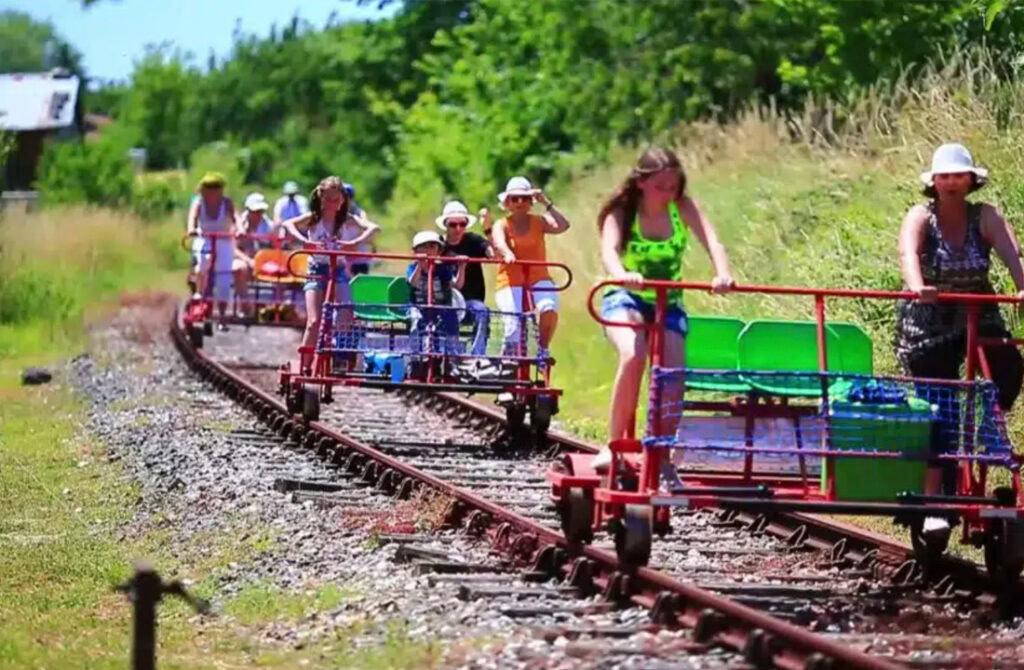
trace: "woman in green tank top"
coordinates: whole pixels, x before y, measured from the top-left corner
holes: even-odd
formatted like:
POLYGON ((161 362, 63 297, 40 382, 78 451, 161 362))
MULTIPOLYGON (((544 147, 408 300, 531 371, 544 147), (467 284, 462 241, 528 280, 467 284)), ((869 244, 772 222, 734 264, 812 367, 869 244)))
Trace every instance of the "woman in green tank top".
MULTIPOLYGON (((610 277, 625 282, 628 288, 611 290, 602 298, 601 315, 609 320, 634 323, 650 323, 654 318, 655 290, 639 288, 643 279, 682 280, 683 257, 691 233, 707 252, 714 268, 713 289, 716 293, 728 292, 734 285, 725 249, 718 240, 714 227, 693 199, 686 194, 686 177, 678 157, 669 149, 653 148, 646 151, 624 181, 602 207, 597 220, 602 238, 602 261, 610 277)), ((608 327, 605 334, 618 352, 619 361, 611 401, 609 428, 609 441, 632 436, 635 410, 648 355, 647 337, 644 331, 623 327, 608 327)), ((665 327, 664 366, 683 367, 687 321, 682 305, 682 291, 670 292, 665 327)), ((662 473, 670 487, 678 483, 675 467, 667 461, 662 473)), ((596 459, 595 468, 606 468, 611 454, 606 448, 596 459)), ((667 390, 666 403, 682 397, 682 387, 667 390)))

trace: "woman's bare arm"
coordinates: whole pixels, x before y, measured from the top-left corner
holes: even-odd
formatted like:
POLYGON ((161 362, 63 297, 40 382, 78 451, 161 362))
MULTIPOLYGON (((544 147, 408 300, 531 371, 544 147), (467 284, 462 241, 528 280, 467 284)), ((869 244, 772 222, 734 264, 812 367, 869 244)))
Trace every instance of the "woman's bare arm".
POLYGON ((698 202, 692 198, 684 197, 678 204, 681 216, 693 232, 707 253, 713 265, 715 276, 713 283, 718 288, 729 288, 734 284, 727 254, 725 248, 718 239, 715 227, 701 209, 698 202))

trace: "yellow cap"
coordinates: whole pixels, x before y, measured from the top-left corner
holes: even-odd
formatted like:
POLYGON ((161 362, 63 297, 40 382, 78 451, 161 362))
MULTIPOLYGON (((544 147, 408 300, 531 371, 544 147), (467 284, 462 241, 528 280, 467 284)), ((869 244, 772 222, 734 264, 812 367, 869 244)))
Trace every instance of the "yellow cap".
POLYGON ((223 175, 218 172, 212 171, 204 174, 199 183, 199 188, 210 187, 217 187, 224 188, 226 181, 223 175))

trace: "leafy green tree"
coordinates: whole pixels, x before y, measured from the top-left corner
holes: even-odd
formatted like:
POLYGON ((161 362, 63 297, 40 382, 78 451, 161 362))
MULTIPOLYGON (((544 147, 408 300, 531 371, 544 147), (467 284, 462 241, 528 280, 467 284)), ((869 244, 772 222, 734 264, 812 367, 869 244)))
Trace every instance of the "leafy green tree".
POLYGON ((149 50, 143 58, 136 63, 130 79, 130 86, 121 103, 118 115, 121 121, 137 133, 139 143, 148 150, 148 166, 158 169, 172 167, 185 163, 197 144, 195 113, 200 109, 197 100, 201 78, 199 72, 188 64, 183 56, 164 47, 149 50))
POLYGON ((0 12, 0 73, 15 72, 37 72, 62 67, 77 75, 84 76, 81 55, 75 48, 56 32, 52 24, 32 19, 28 14, 11 10, 0 12))

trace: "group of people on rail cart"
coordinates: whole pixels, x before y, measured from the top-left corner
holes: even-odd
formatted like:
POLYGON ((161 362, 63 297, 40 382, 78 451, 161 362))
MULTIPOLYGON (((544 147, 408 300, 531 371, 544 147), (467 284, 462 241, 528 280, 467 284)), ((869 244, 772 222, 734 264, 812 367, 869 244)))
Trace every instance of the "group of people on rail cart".
MULTIPOLYGON (((986 185, 988 175, 962 144, 949 143, 935 150, 930 169, 920 174, 925 201, 910 208, 903 220, 898 241, 904 288, 919 297, 899 303, 895 346, 898 359, 906 375, 918 378, 957 379, 965 357, 967 318, 964 306, 936 300, 939 293, 995 294, 990 276, 993 248, 1008 270, 1020 297, 1024 300, 1024 273, 1020 246, 1011 228, 994 205, 968 201, 967 196, 986 185)), ((473 216, 461 201, 448 202, 434 222, 445 234, 422 230, 412 239, 412 251, 423 258, 410 264, 406 275, 419 316, 449 334, 458 331, 451 312, 430 313, 426 303, 428 257, 454 256, 451 263, 433 265, 433 293, 443 304, 454 288, 466 298, 465 321, 474 325, 472 350, 479 353, 488 336, 486 289, 481 265, 459 262, 459 258, 496 258, 505 262, 497 270, 494 303, 501 312, 515 312, 523 303, 523 292, 529 289, 538 321, 541 358, 545 358, 558 322, 558 299, 547 274, 514 263, 523 260, 547 261, 546 235, 563 233, 571 226, 563 213, 524 177, 513 177, 497 198, 505 214, 492 225, 486 207, 473 216), (479 221, 484 234, 469 231, 479 221)), ((712 292, 727 293, 735 285, 727 254, 709 218, 688 191, 686 174, 677 155, 665 147, 648 149, 603 204, 597 218, 604 269, 625 287, 609 289, 602 298, 600 312, 606 320, 650 325, 655 316, 655 291, 643 288, 643 280, 683 280, 683 259, 693 237, 709 256, 713 269, 712 292)), ((337 177, 326 177, 314 189, 307 205, 292 181, 285 185, 283 198, 273 207, 273 221, 265 216, 269 206, 260 194, 250 194, 237 223, 220 175, 206 175, 187 219, 190 232, 222 231, 288 233, 298 241, 333 249, 366 250, 379 229, 352 201, 353 192, 337 177)), ((621 326, 604 329, 619 358, 610 403, 609 440, 629 437, 648 356, 647 331, 621 326)), ((1007 412, 1018 396, 1024 376, 1024 361, 1016 347, 1010 343, 985 346, 1001 408, 1007 412)), ((664 327, 664 366, 683 367, 688 323, 681 290, 670 292, 664 327)), ((307 320, 303 343, 314 343, 328 270, 325 259, 314 257, 305 287, 307 320)), ((253 248, 218 239, 225 252, 216 257, 243 287, 253 248)), ((996 303, 980 306, 979 337, 1004 339, 1010 336, 996 303)), ((951 469, 930 461, 925 493, 948 491, 951 469)), ((342 303, 350 274, 367 271, 365 264, 340 263, 335 271, 342 303)), ((949 534, 949 521, 934 517, 925 521, 925 533, 949 534)), ((675 463, 666 462, 662 474, 662 483, 671 488, 679 484, 675 463)), ((211 273, 199 253, 196 270, 204 287, 211 273)), ((611 452, 604 450, 595 465, 607 469, 611 452)), ((938 443, 931 445, 935 457, 949 447, 938 443)))

